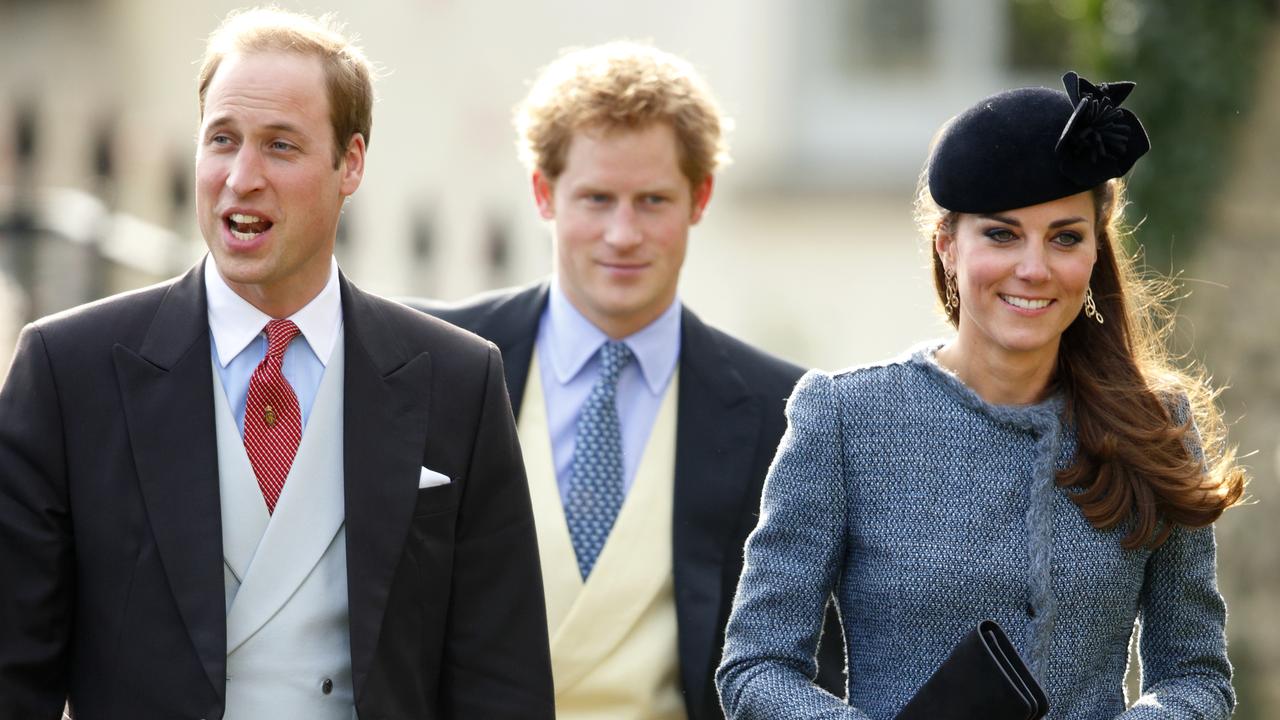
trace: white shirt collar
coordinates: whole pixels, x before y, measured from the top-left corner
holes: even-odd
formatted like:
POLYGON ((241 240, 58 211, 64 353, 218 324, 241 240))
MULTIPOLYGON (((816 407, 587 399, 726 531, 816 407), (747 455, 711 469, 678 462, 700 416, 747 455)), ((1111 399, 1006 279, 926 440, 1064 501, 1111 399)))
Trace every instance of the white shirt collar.
MULTIPOLYGON (((272 318, 242 298, 230 288, 217 270, 211 257, 206 257, 204 265, 204 277, 208 306, 208 321, 215 343, 220 364, 225 367, 257 337, 272 318)), ((288 318, 296 324, 304 338, 322 364, 326 365, 342 325, 342 313, 336 259, 331 257, 331 269, 329 279, 321 292, 306 305, 288 318)))
MULTIPOLYGON (((568 299, 559 283, 558 277, 553 277, 549 294, 547 315, 550 356, 556 378, 562 384, 566 384, 579 373, 604 342, 609 340, 608 336, 583 315, 568 299)), ((677 297, 660 316, 640 330, 622 339, 634 355, 647 385, 654 394, 661 393, 666 386, 678 361, 680 346, 681 316, 681 302, 677 297)))

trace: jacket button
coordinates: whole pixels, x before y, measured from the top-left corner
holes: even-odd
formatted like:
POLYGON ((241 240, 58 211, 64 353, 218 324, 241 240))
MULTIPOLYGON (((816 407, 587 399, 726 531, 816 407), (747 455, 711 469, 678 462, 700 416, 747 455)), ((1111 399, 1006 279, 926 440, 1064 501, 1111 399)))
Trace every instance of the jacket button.
POLYGON ((333 684, 331 679, 325 678, 321 684, 321 690, 323 694, 327 695, 331 693, 333 689, 333 684))

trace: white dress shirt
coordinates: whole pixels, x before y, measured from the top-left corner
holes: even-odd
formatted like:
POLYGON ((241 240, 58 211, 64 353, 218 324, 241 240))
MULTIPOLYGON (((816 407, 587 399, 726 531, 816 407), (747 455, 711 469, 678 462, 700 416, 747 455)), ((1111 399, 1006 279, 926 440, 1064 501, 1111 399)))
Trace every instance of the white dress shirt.
MULTIPOLYGON (((218 373, 240 432, 244 433, 244 418, 249 384, 253 373, 265 355, 267 346, 264 328, 272 318, 235 293, 220 275, 211 257, 206 257, 204 271, 213 364, 218 373)), ((331 258, 330 277, 321 292, 306 305, 288 318, 296 324, 301 332, 287 346, 281 371, 293 389, 300 405, 302 428, 306 426, 326 365, 335 346, 344 335, 336 259, 331 258)))

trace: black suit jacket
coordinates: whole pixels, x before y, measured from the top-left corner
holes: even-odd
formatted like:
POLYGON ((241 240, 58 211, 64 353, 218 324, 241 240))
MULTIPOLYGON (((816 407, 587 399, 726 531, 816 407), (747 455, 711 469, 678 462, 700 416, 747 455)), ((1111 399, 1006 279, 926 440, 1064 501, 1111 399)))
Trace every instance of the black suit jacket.
MULTIPOLYGON (((210 341, 200 267, 175 281, 52 316, 25 328, 0 397, 0 718, 58 718, 67 698, 76 718, 221 718, 225 700, 226 618, 210 341)), ((361 718, 552 718, 554 713, 543 595, 528 491, 496 347, 468 333, 359 290, 342 277, 345 365, 344 408, 344 475, 351 648, 356 705, 361 718), (423 465, 453 477, 453 483, 419 491, 416 480, 423 465)))
MULTIPOLYGON (((802 372, 801 368, 767 354, 703 323, 688 308, 682 310, 673 530, 674 577, 681 679, 690 720, 723 718, 714 684, 714 672, 720 660, 724 630, 742 567, 744 542, 756 524, 764 478, 785 427, 784 403, 802 372)), ((519 414, 540 319, 548 298, 550 284, 543 282, 520 289, 497 291, 456 305, 411 299, 407 304, 467 329, 496 343, 503 353, 507 384, 515 414, 519 414)), ((844 649, 837 632, 823 645, 820 683, 843 698, 844 649)))

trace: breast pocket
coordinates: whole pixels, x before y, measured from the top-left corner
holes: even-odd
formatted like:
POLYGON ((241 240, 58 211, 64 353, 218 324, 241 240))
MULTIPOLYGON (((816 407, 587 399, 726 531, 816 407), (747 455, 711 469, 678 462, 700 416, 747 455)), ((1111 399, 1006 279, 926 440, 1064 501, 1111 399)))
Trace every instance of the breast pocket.
POLYGON ((443 514, 453 511, 457 506, 458 502, 456 481, 449 484, 426 488, 417 490, 417 494, 414 514, 414 518, 443 514))

